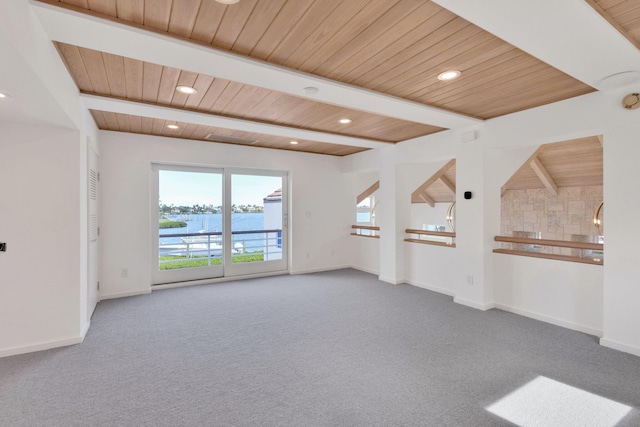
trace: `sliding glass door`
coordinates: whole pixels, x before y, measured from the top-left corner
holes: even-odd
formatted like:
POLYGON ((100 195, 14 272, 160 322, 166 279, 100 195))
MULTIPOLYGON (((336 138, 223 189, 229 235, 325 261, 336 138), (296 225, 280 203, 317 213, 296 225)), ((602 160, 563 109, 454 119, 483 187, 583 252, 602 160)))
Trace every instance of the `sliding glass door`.
POLYGON ((277 271, 286 269, 286 251, 283 243, 286 239, 285 227, 286 215, 283 192, 286 183, 283 174, 277 173, 268 175, 264 172, 260 174, 250 171, 244 173, 232 171, 227 176, 230 183, 230 245, 233 251, 232 262, 227 267, 225 276, 234 276, 277 271))
POLYGON ((224 199, 223 194, 224 170, 159 165, 154 167, 155 201, 152 205, 156 210, 152 223, 152 229, 157 231, 152 238, 156 261, 153 270, 153 283, 158 284, 221 277, 224 273, 224 262, 223 215, 222 208, 224 199))
POLYGON ((287 270, 287 264, 287 174, 282 172, 229 169, 218 169, 165 165, 153 165, 152 230, 158 230, 154 234, 152 246, 153 257, 152 276, 154 284, 172 283, 204 279, 255 274, 287 270))

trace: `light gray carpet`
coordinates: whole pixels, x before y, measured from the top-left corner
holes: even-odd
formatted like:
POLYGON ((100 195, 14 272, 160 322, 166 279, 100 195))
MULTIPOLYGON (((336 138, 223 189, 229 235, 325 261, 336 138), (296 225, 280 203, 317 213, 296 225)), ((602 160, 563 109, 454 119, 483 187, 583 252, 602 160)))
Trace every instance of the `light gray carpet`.
POLYGON ((520 425, 582 425, 607 425, 592 411, 601 397, 632 408, 618 416, 620 426, 640 426, 640 358, 599 346, 595 337, 496 310, 483 312, 455 304, 449 297, 407 285, 391 285, 378 281, 375 276, 349 269, 301 276, 283 276, 153 292, 149 295, 100 302, 83 345, 0 359, 0 426, 72 425, 181 426, 487 426, 516 425, 487 410, 512 408, 520 418, 513 419, 520 425), (547 409, 536 397, 545 395, 562 404, 552 393, 567 387, 593 397, 547 409), (526 411, 535 408, 552 417, 533 416, 526 411), (568 406, 579 414, 560 414, 560 408, 568 406), (523 390, 514 401, 501 399, 523 390), (535 390, 525 384, 548 388, 535 390))

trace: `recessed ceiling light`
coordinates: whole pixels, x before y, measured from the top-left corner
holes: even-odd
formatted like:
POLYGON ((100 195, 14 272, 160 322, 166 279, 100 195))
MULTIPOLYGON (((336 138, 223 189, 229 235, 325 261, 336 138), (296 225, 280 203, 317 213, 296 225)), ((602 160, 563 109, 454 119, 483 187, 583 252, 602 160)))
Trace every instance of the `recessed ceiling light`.
POLYGON ((197 93, 197 90, 195 88, 187 86, 178 86, 177 85, 176 90, 182 93, 189 94, 193 94, 197 93))
POLYGON ((444 81, 452 80, 455 79, 461 75, 461 72, 457 70, 451 70, 442 73, 438 75, 438 79, 444 81))
POLYGON ((217 2, 223 4, 234 4, 238 3, 239 0, 214 0, 217 2))
POLYGON ((173 125, 173 124, 171 125, 167 125, 166 127, 170 129, 175 130, 179 129, 179 126, 177 125, 173 125))
POLYGON ((316 87, 306 87, 302 89, 305 94, 315 94, 319 92, 319 89, 316 87))
POLYGON ((300 143, 297 141, 290 141, 291 146, 292 145, 296 145, 300 143))
POLYGON ((8 98, 10 96, 4 93, 0 93, 0 99, 8 98))
POLYGON ((339 123, 343 124, 347 124, 352 122, 352 120, 347 118, 343 118, 345 119, 341 119, 340 118, 339 123))

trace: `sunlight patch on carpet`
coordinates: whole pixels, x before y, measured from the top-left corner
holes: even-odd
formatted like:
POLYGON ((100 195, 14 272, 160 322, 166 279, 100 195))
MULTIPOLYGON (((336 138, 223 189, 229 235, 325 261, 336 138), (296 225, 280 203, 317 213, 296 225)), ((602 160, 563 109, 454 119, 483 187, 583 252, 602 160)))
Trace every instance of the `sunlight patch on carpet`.
POLYGON ((540 376, 486 408, 490 412, 519 426, 530 426, 543 427, 547 426, 582 427, 594 426, 603 427, 613 427, 625 417, 632 408, 620 403, 562 383, 545 377, 540 376))

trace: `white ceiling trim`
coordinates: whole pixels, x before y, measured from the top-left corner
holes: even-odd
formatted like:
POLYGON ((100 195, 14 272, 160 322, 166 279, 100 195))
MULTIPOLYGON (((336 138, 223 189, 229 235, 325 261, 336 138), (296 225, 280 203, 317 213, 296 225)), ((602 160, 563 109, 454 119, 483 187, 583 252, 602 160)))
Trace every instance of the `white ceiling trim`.
POLYGON ((84 105, 89 109, 154 118, 165 120, 189 123, 214 127, 272 135, 294 140, 306 140, 367 148, 378 148, 391 145, 390 143, 307 130, 293 128, 224 117, 211 114, 202 113, 124 100, 85 94, 80 94, 81 99, 84 105))
POLYGON ((53 40, 136 59, 256 86, 326 103, 386 116, 446 128, 458 128, 480 123, 478 119, 371 91, 331 80, 276 66, 265 62, 226 52, 198 44, 152 32, 40 2, 33 2, 35 11, 49 37, 53 40), (307 86, 320 88, 316 95, 305 95, 301 90, 307 86))
POLYGON ((597 89, 607 90, 609 86, 603 81, 606 77, 628 71, 640 71, 640 51, 611 25, 584 0, 531 0, 527 1, 501 0, 433 0, 434 2, 548 64, 597 89))

